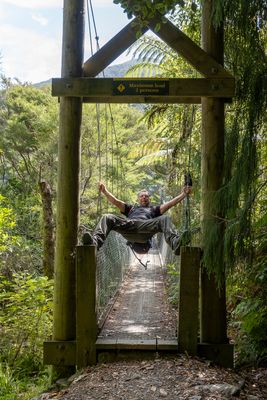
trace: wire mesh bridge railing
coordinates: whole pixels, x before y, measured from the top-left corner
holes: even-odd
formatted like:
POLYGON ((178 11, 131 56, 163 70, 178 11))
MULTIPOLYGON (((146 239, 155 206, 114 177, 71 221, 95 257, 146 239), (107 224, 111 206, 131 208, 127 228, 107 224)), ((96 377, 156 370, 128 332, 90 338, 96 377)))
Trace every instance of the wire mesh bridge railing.
POLYGON ((113 231, 111 231, 102 248, 97 252, 96 273, 96 304, 98 325, 101 326, 103 323, 113 302, 115 296, 123 281, 131 263, 132 255, 129 246, 127 246, 126 241, 121 235, 113 231))

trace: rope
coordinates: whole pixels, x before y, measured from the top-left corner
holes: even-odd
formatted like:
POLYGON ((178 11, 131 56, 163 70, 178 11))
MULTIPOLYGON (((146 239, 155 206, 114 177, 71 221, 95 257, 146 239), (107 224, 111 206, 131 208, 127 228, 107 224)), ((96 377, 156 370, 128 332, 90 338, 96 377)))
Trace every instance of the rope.
POLYGON ((144 268, 146 270, 147 270, 147 266, 150 261, 148 259, 145 264, 142 261, 140 257, 139 259, 135 252, 133 248, 133 246, 131 242, 127 242, 127 243, 132 251, 132 253, 133 253, 135 257, 138 261, 144 268))

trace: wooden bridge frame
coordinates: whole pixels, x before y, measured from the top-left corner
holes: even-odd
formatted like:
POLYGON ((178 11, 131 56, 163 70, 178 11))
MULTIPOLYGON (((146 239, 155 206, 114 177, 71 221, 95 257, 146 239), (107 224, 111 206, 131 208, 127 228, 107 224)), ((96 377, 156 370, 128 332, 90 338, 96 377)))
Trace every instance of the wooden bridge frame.
MULTIPOLYGON (((204 78, 192 80, 173 79, 167 94, 156 93, 151 94, 120 96, 114 93, 111 88, 115 80, 95 79, 93 78, 136 41, 136 28, 130 23, 97 52, 83 64, 84 30, 85 0, 64 0, 63 35, 62 78, 53 81, 53 95, 60 97, 59 159, 58 178, 57 223, 55 273, 54 312, 53 341, 45 343, 44 359, 47 364, 57 365, 63 375, 67 373, 69 365, 85 366, 96 361, 96 322, 94 305, 95 255, 93 246, 77 246, 77 235, 79 220, 79 190, 80 146, 82 107, 82 102, 169 103, 202 103, 202 200, 201 204, 202 226, 204 233, 210 223, 211 207, 208 196, 221 187, 224 155, 224 103, 234 95, 234 78, 223 68, 223 26, 215 30, 211 22, 212 0, 203 0, 202 25, 202 48, 196 45, 192 40, 166 19, 158 31, 154 29, 162 17, 157 14, 142 31, 152 30, 171 47, 187 60, 204 78), (90 309, 93 320, 88 320, 84 311, 90 309), (85 297, 91 303, 82 304, 85 297), (91 290, 90 301, 86 294, 91 290)), ((206 357, 226 366, 233 366, 233 346, 228 343, 226 328, 226 312, 225 285, 218 291, 214 276, 208 276, 206 270, 202 267, 200 283, 200 343, 192 348, 191 344, 180 341, 179 350, 206 357)), ((179 326, 181 331, 188 332, 190 325, 188 318, 186 323, 179 326)), ((182 252, 182 266, 190 264, 187 257, 183 258, 182 252)), ((197 329, 195 324, 194 342, 197 342, 197 329)))

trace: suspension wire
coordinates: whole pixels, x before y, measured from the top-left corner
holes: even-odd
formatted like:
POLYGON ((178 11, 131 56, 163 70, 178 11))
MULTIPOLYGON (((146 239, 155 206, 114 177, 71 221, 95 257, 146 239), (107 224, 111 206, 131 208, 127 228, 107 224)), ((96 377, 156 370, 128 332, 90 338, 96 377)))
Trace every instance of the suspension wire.
MULTIPOLYGON (((111 122, 112 128, 114 134, 117 151, 117 157, 116 161, 117 173, 118 181, 119 179, 119 164, 120 166, 120 190, 122 194, 123 188, 124 188, 123 183, 125 176, 125 171, 122 159, 119 155, 119 143, 116 131, 115 123, 111 107, 110 103, 109 105, 110 118, 111 122)), ((118 186, 117 188, 117 193, 118 191, 118 186)))
MULTIPOLYGON (((107 106, 105 103, 105 182, 108 184, 108 148, 108 121, 107 110, 107 106)), ((107 200, 106 205, 106 207, 107 213, 109 208, 109 203, 107 200)))
POLYGON ((100 108, 99 104, 96 104, 96 109, 97 123, 98 141, 98 159, 99 177, 99 181, 103 180, 102 179, 102 171, 101 154, 101 134, 100 117, 100 108))
POLYGON ((92 4, 92 0, 89 0, 91 13, 92 17, 93 24, 95 33, 95 38, 97 46, 97 50, 99 50, 100 46, 99 45, 99 37, 97 33, 97 31, 95 19, 94 12, 92 4))
POLYGON ((89 10, 89 5, 88 0, 87 1, 87 15, 88 23, 89 37, 90 43, 91 57, 93 54, 93 44, 92 40, 91 25, 91 20, 89 10))
MULTIPOLYGON (((92 20, 93 26, 95 34, 96 45, 96 49, 99 50, 100 46, 99 45, 99 37, 97 33, 95 18, 93 9, 92 2, 91 0, 87 0, 87 13, 88 21, 89 35, 90 41, 91 55, 93 55, 93 44, 92 35, 91 18, 92 20)), ((97 102, 96 105, 96 114, 97 130, 98 134, 97 138, 98 142, 97 150, 98 162, 98 179, 100 183, 102 180, 102 171, 101 148, 101 134, 100 111, 100 106, 97 102)), ((96 218, 98 218, 97 216, 102 213, 102 197, 100 192, 98 193, 97 206, 97 214, 96 218)))
MULTIPOLYGON (((111 130, 111 155, 112 173, 112 192, 114 192, 114 139, 118 150, 118 147, 117 138, 114 120, 113 115, 110 104, 108 104, 109 114, 110 112, 111 130)), ((116 194, 118 198, 118 189, 116 193, 116 194)), ((118 188, 118 186, 116 187, 118 188)), ((116 167, 117 169, 117 166, 116 167)))
MULTIPOLYGON (((116 193, 119 197, 119 179, 121 182, 120 188, 122 193, 123 184, 122 186, 122 177, 125 177, 124 170, 122 160, 119 154, 119 146, 113 115, 110 103, 108 104, 111 122, 111 163, 112 167, 111 184, 111 191, 114 192, 114 174, 113 170, 114 164, 114 137, 117 151, 116 163, 117 177, 117 189, 116 193), (121 179, 119 175, 119 163, 120 165, 120 171, 121 179)), ((91 50, 93 54, 92 43, 92 36, 90 20, 90 11, 91 15, 94 29, 97 51, 100 49, 99 42, 99 36, 97 30, 95 17, 92 2, 92 0, 87 0, 87 4, 88 22, 90 38, 91 50)), ((96 108, 97 110, 97 118, 98 140, 98 145, 99 167, 99 180, 101 181, 102 176, 101 175, 101 141, 100 128, 99 103, 96 108)), ((106 125, 106 144, 107 142, 107 114, 105 111, 106 125)), ((101 207, 101 196, 99 192, 99 197, 100 209, 101 207)), ((103 77, 105 77, 105 73, 103 70, 102 73, 103 77)), ((106 151, 107 149, 107 143, 106 145, 106 151)), ((108 175, 106 171, 106 176, 108 175)))

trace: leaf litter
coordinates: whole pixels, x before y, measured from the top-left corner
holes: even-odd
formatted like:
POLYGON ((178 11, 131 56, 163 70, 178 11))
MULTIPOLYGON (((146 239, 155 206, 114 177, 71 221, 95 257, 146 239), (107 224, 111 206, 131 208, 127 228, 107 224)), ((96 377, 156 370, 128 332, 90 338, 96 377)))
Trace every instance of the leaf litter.
POLYGON ((62 390, 53 387, 49 393, 43 393, 37 400, 63 399, 68 400, 159 400, 163 399, 174 400, 223 400, 227 399, 260 400, 267 399, 267 368, 248 368, 237 371, 216 366, 211 363, 201 359, 181 355, 177 356, 168 356, 142 361, 121 361, 99 364, 93 367, 89 367, 69 379, 69 387, 62 390))

